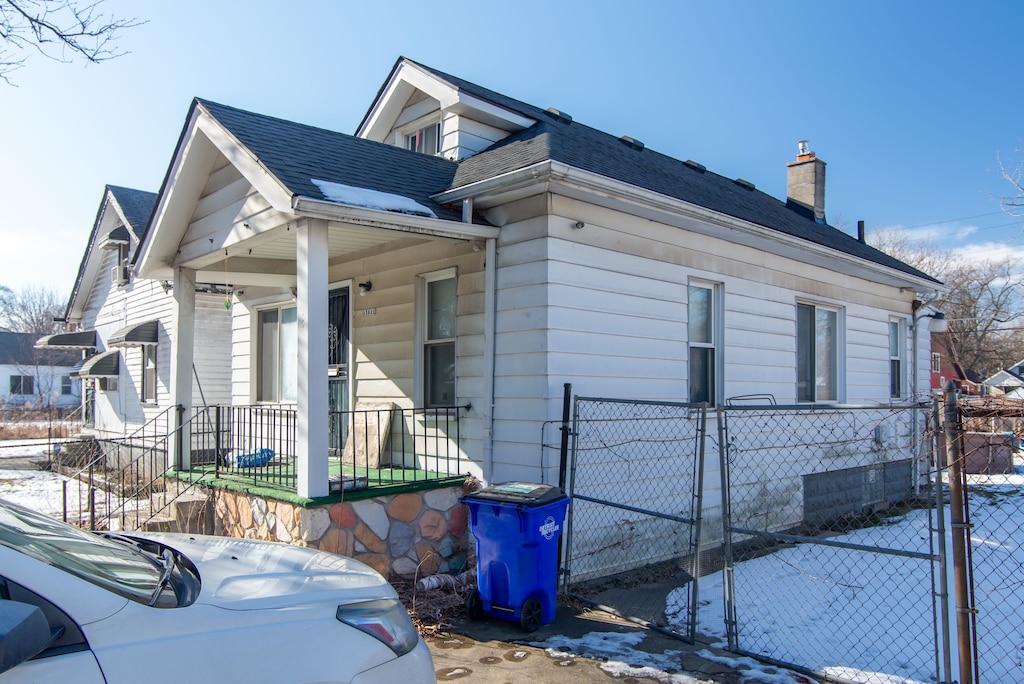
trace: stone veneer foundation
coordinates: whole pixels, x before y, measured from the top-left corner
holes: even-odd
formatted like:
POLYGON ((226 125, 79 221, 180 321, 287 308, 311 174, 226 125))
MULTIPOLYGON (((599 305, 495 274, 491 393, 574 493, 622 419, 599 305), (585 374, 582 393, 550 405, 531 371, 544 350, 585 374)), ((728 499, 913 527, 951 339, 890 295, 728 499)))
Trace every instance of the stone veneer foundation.
POLYGON ((227 536, 280 542, 322 550, 355 558, 388 577, 392 573, 400 577, 414 579, 438 573, 461 571, 465 567, 468 549, 468 507, 458 501, 467 490, 462 486, 458 486, 307 507, 292 503, 240 492, 213 489, 216 533, 227 536))

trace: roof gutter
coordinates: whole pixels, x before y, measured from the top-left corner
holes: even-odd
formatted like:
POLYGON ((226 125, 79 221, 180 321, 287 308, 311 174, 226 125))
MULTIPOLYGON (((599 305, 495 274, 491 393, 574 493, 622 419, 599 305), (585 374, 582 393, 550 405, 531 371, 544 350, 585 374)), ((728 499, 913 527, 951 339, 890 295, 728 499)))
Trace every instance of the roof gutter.
POLYGON ((841 261, 857 268, 887 275, 905 283, 905 287, 920 291, 947 291, 940 282, 907 273, 754 223, 620 181, 559 162, 548 160, 514 171, 431 196, 438 203, 454 203, 472 198, 478 206, 486 196, 517 190, 545 181, 568 184, 588 192, 630 203, 643 205, 665 215, 662 220, 671 225, 679 225, 678 221, 664 220, 668 218, 685 218, 736 231, 755 238, 781 244, 786 247, 841 261))

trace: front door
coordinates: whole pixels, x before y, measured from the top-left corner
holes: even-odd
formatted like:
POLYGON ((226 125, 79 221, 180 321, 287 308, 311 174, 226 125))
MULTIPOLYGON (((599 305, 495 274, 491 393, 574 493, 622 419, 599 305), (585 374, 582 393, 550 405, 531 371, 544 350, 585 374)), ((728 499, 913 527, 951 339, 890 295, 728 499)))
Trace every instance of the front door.
POLYGON ((328 314, 328 383, 330 422, 329 447, 335 453, 341 453, 347 434, 347 421, 349 382, 349 287, 344 287, 329 291, 328 314))

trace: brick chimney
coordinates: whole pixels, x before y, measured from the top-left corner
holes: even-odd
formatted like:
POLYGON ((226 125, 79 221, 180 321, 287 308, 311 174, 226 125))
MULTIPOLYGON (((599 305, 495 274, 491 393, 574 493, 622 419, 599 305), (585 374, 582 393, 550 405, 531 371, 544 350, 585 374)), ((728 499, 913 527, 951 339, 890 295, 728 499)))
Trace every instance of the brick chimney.
POLYGON ((795 204, 813 213, 814 220, 819 223, 825 223, 825 171, 826 163, 816 157, 815 153, 810 150, 808 141, 803 140, 798 143, 798 155, 796 160, 787 163, 788 180, 787 185, 787 193, 788 203, 795 204))

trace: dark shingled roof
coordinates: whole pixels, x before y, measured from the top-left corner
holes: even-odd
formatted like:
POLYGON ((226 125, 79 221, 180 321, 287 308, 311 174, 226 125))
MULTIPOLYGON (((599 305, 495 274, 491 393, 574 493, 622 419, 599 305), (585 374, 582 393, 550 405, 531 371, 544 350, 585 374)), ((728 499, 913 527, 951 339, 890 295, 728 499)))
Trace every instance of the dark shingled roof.
POLYGON ((149 219, 156 202, 157 197, 155 193, 118 186, 108 185, 107 188, 113 195, 121 209, 135 237, 140 239, 146 228, 149 219))
POLYGON ((624 141, 616 137, 482 87, 410 60, 406 60, 469 94, 538 121, 530 128, 512 135, 460 163, 452 185, 453 189, 545 161, 556 161, 744 220, 899 271, 936 282, 934 278, 880 251, 833 227, 815 222, 812 213, 800 206, 784 202, 751 187, 711 172, 698 170, 685 162, 624 141))
POLYGON ((312 179, 322 180, 400 195, 414 200, 444 219, 459 220, 462 212, 439 205, 430 196, 450 186, 458 164, 439 157, 428 156, 393 146, 319 128, 240 110, 198 98, 194 103, 202 106, 258 158, 260 162, 295 195, 321 200, 327 199, 312 179))
POLYGON ((45 366, 73 366, 81 356, 80 352, 69 351, 47 350, 34 349, 35 341, 42 336, 32 333, 0 332, 0 365, 8 365, 28 367, 36 365, 45 366))
POLYGON ((437 204, 430 196, 546 161, 559 162, 746 221, 904 273, 938 283, 934 278, 828 225, 817 223, 806 208, 779 200, 755 188, 635 144, 415 62, 400 58, 391 72, 406 60, 449 84, 476 97, 537 121, 533 126, 501 140, 477 154, 458 163, 339 133, 249 112, 197 98, 192 105, 204 107, 261 161, 294 195, 327 200, 311 179, 330 181, 409 197, 434 211, 440 219, 460 220, 459 210, 437 204))
POLYGON ((83 285, 82 281, 106 206, 107 194, 111 193, 117 202, 134 235, 140 240, 147 228, 148 221, 157 200, 157 194, 120 186, 107 185, 104 190, 103 199, 98 209, 86 248, 79 266, 74 285, 65 309, 65 319, 69 314, 73 303, 83 285))

